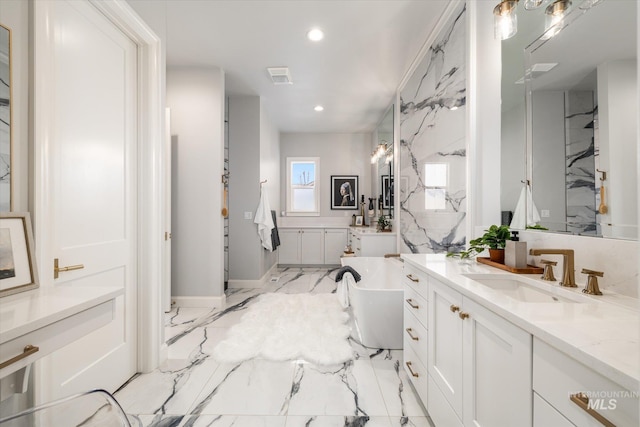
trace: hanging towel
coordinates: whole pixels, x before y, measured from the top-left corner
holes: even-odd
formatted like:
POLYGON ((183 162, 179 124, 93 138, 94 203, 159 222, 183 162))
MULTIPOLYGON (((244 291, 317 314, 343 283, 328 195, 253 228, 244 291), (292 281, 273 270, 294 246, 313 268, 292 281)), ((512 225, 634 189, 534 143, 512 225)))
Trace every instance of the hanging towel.
POLYGON ((272 250, 275 250, 280 244, 279 234, 277 224, 277 219, 276 212, 275 210, 271 210, 271 214, 274 227, 271 232, 272 248, 272 250))
POLYGON ((350 272, 354 279, 356 283, 357 282, 361 280, 361 278, 360 274, 355 271, 352 267, 347 265, 342 267, 337 271, 336 275, 335 282, 338 282, 342 280, 344 274, 348 272, 349 274, 350 272))
POLYGON ((521 192, 510 226, 513 229, 524 229, 528 226, 532 226, 538 224, 540 220, 540 215, 533 201, 532 194, 530 186, 525 184, 521 192), (526 208, 525 205, 525 199, 526 201, 526 208))
POLYGON ((343 276, 342 280, 339 281, 337 285, 336 294, 340 303, 343 308, 347 308, 349 305, 349 286, 353 286, 356 282, 353 276, 350 272, 346 271, 343 276))
POLYGON ((271 235, 274 225, 272 218, 271 210, 269 206, 268 198, 266 188, 263 186, 261 190, 261 194, 259 204, 255 214, 254 223, 258 224, 258 233, 263 247, 269 251, 273 251, 271 235))

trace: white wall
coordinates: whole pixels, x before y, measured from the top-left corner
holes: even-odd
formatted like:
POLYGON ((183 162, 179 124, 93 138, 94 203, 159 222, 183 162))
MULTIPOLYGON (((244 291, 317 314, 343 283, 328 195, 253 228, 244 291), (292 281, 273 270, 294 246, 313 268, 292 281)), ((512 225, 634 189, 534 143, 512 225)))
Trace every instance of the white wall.
POLYGON ((12 95, 11 103, 12 115, 12 163, 11 167, 13 188, 12 195, 13 211, 23 212, 32 210, 29 197, 33 183, 30 179, 29 169, 30 155, 30 145, 29 141, 32 136, 29 130, 29 99, 30 95, 29 80, 29 3, 23 0, 1 0, 0 5, 0 22, 11 29, 11 39, 12 95))
POLYGON ((621 238, 638 238, 638 230, 627 225, 637 225, 638 211, 636 202, 629 194, 637 194, 638 164, 637 138, 638 128, 638 111, 637 70, 636 60, 621 60, 603 64, 598 67, 598 89, 600 140, 600 165, 607 173, 607 180, 601 183, 606 187, 606 197, 610 209, 607 215, 603 215, 603 223, 612 223, 611 227, 606 226, 602 228, 604 235, 621 238))
MULTIPOLYGON (((353 214, 357 214, 357 210, 330 210, 331 175, 359 175, 358 189, 359 197, 364 194, 366 199, 371 196, 371 169, 370 157, 373 134, 367 133, 282 133, 280 137, 280 152, 281 166, 280 171, 282 178, 286 176, 286 157, 320 157, 320 174, 319 178, 320 192, 320 217, 341 217, 350 219, 353 214)), ((280 195, 282 206, 286 206, 286 177, 282 182, 280 195)))
POLYGON ((279 185, 280 181, 279 132, 272 124, 259 96, 230 96, 228 101, 229 111, 229 281, 230 287, 241 286, 259 286, 260 282, 277 261, 277 251, 270 252, 262 247, 254 217, 259 203, 261 191, 260 182, 267 180, 263 187, 268 195, 269 204, 272 210, 280 211, 279 185), (245 219, 245 213, 250 213, 251 219, 245 219))
MULTIPOLYGON (((260 156, 259 160, 260 170, 260 181, 267 180, 263 186, 267 191, 269 198, 270 207, 278 215, 281 210, 280 189, 281 184, 280 171, 280 134, 279 129, 274 126, 263 104, 262 98, 260 100, 260 156)), ((263 277, 277 262, 277 250, 272 252, 262 250, 260 273, 258 277, 263 277)))
POLYGON ((523 102, 513 106, 510 110, 502 112, 501 157, 501 183, 500 206, 502 211, 510 211, 514 212, 523 186, 521 181, 525 179, 525 154, 526 140, 525 127, 526 123, 525 112, 525 104, 523 99, 523 102))
POLYGON ((195 68, 167 68, 167 105, 171 110, 171 128, 173 149, 172 216, 173 253, 172 266, 172 296, 185 297, 215 297, 223 295, 223 218, 221 214, 224 137, 224 75, 222 70, 214 67, 195 68))
POLYGON ((539 213, 543 210, 549 210, 549 217, 541 218, 540 224, 549 228, 558 230, 565 226, 567 219, 566 185, 565 120, 565 95, 563 91, 534 91, 533 96, 533 115, 532 178, 532 195, 539 213))

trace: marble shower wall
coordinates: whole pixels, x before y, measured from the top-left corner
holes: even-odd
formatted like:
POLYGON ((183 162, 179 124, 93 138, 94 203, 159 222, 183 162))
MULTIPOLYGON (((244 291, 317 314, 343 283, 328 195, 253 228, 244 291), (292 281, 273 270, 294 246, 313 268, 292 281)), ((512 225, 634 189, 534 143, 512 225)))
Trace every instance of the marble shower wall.
POLYGON ((401 252, 424 253, 437 253, 463 250, 465 245, 466 219, 466 85, 465 43, 466 39, 466 5, 462 4, 451 16, 400 93, 400 220, 401 252))
POLYGON ((565 91, 565 100, 566 190, 567 231, 583 235, 595 235, 598 231, 596 227, 596 191, 595 174, 594 103, 594 93, 590 91, 565 91))

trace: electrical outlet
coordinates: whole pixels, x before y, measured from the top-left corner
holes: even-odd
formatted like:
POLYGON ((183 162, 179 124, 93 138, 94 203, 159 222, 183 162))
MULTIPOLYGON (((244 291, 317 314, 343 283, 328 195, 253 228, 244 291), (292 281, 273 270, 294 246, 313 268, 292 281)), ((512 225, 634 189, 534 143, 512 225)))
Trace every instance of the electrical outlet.
POLYGON ((244 212, 244 219, 247 220, 251 220, 252 218, 252 212, 248 211, 250 212, 244 212))
POLYGON ((546 218, 550 217, 550 211, 548 210, 543 209, 540 214, 542 218, 546 218))

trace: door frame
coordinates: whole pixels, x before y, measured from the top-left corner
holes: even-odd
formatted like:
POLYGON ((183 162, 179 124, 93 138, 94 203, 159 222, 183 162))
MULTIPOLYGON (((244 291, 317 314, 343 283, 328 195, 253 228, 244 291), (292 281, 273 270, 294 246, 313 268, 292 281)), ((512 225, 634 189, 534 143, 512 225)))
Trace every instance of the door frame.
MULTIPOLYGON (((163 97, 164 61, 161 40, 124 0, 86 0, 101 12, 136 44, 138 68, 137 97, 138 132, 137 139, 137 247, 137 372, 151 372, 167 357, 167 347, 164 340, 161 285, 164 274, 162 266, 165 216, 165 203, 163 166, 165 162, 163 139, 164 119, 163 97)), ((52 96, 49 96, 55 77, 52 47, 53 36, 48 22, 52 9, 51 2, 31 1, 32 15, 31 27, 34 43, 33 60, 30 71, 33 77, 37 73, 30 98, 34 107, 33 120, 33 190, 32 205, 36 246, 36 258, 41 271, 49 271, 53 268, 51 259, 45 259, 46 250, 52 243, 44 231, 48 229, 48 219, 46 214, 50 205, 48 176, 50 147, 54 133, 52 96)), ((48 275, 42 274, 41 287, 53 286, 52 280, 48 275)), ((46 397, 39 394, 41 387, 35 387, 36 402, 46 397)), ((46 381, 44 376, 36 373, 36 381, 46 381)))

